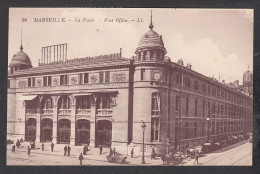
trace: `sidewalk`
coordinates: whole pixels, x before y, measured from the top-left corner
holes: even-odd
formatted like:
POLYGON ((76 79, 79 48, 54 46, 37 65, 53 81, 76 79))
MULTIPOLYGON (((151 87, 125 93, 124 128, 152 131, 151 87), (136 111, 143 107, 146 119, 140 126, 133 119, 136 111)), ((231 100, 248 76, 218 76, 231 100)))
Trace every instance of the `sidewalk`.
MULTIPOLYGON (((124 164, 109 163, 106 158, 106 156, 108 156, 110 149, 108 148, 103 148, 103 151, 101 156, 99 153, 99 148, 90 148, 90 149, 87 153, 87 155, 84 155, 84 160, 92 160, 94 165, 95 165, 95 161, 100 162, 105 165, 162 165, 162 162, 160 158, 153 160, 150 159, 150 156, 145 157, 145 160, 146 164, 141 164, 142 157, 140 156, 135 156, 132 159, 130 155, 127 156, 126 163, 124 164)), ((54 150, 55 151, 51 152, 51 143, 44 143, 44 151, 41 150, 41 143, 36 143, 36 148, 31 150, 31 154, 47 155, 60 157, 64 157, 64 148, 65 144, 57 144, 54 146, 54 150)), ((83 152, 83 146, 70 146, 71 148, 71 152, 69 157, 68 156, 65 158, 69 158, 77 160, 78 160, 78 156, 83 152)), ((22 142, 20 148, 16 148, 16 151, 21 152, 27 153, 27 148, 29 144, 29 142, 22 142)), ((11 150, 12 145, 7 145, 7 150, 11 150)))

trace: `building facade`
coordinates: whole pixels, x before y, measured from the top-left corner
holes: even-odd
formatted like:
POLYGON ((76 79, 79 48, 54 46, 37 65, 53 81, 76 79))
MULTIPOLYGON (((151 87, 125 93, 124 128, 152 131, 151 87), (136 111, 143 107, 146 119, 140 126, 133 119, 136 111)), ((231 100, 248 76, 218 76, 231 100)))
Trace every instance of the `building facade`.
MULTIPOLYGON (((141 38, 133 58, 122 58, 121 53, 91 57, 71 59, 66 60, 60 57, 53 60, 44 58, 39 62, 39 67, 32 67, 30 59, 21 46, 20 51, 13 56, 8 75, 8 96, 7 133, 28 140, 35 140, 39 142, 52 142, 62 144, 82 145, 87 144, 93 147, 101 146, 116 147, 124 153, 134 146, 139 148, 144 140, 148 153, 151 146, 162 145, 168 143, 176 147, 182 147, 188 144, 201 144, 207 141, 213 141, 225 135, 243 134, 252 131, 252 118, 253 114, 252 97, 241 91, 235 89, 227 84, 218 82, 216 79, 210 78, 192 70, 191 64, 184 65, 182 59, 176 63, 171 61, 164 46, 162 36, 153 30, 152 20, 148 31, 141 38), (142 126, 145 122, 144 138, 142 126)), ((253 79, 244 77, 248 89, 253 79)))

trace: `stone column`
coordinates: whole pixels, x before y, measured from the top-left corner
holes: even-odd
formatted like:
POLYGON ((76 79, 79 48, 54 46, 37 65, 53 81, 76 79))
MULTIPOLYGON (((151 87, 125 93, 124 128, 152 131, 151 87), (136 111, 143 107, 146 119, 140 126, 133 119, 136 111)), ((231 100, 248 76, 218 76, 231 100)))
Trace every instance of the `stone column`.
POLYGON ((97 97, 95 94, 92 99, 91 106, 91 114, 90 129, 90 145, 91 147, 95 147, 95 135, 96 127, 95 129, 96 121, 96 101, 97 97))
POLYGON ((41 103, 42 97, 39 97, 39 100, 37 104, 37 108, 36 119, 36 142, 40 142, 41 126, 40 128, 41 123, 40 125, 41 121, 41 103))
POLYGON ((76 120, 76 97, 74 96, 70 96, 71 108, 71 128, 70 141, 70 145, 74 145, 75 147, 75 138, 76 126, 75 128, 76 120))
POLYGON ((57 136, 58 132, 57 128, 58 122, 58 110, 57 106, 58 107, 57 105, 59 97, 60 96, 52 96, 53 104, 53 127, 52 142, 55 144, 57 144, 57 136))

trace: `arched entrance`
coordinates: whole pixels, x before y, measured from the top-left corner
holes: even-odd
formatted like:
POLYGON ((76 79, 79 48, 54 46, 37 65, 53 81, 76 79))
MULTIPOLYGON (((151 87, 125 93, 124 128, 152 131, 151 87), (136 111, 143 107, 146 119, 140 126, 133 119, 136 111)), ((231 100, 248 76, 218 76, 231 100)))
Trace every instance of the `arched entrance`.
POLYGON ((29 118, 26 122, 26 124, 25 129, 26 127, 25 136, 25 140, 28 141, 35 141, 36 137, 36 119, 32 118, 29 118))
POLYGON ((71 125, 71 121, 67 119, 60 119, 58 122, 58 143, 61 144, 69 144, 70 142, 70 137, 71 125))
POLYGON ((53 124, 53 121, 51 119, 47 118, 43 119, 42 118, 41 125, 41 134, 40 136, 41 142, 48 142, 52 141, 53 124))
POLYGON ((99 120, 98 122, 97 120, 96 131, 96 146, 100 146, 99 145, 110 147, 111 146, 112 132, 112 122, 107 120, 99 120))
POLYGON ((84 145, 88 144, 89 146, 90 140, 90 121, 81 119, 77 121, 76 126, 76 145, 84 145))

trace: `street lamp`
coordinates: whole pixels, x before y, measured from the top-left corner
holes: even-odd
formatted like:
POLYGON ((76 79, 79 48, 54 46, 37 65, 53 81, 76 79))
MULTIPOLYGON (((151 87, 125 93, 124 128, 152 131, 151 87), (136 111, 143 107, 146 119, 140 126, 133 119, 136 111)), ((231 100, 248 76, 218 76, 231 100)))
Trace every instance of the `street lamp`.
POLYGON ((210 133, 209 135, 210 131, 209 133, 210 125, 209 127, 210 118, 208 117, 206 118, 208 126, 207 133, 207 142, 209 142, 210 137, 210 133))
POLYGON ((143 125, 142 123, 141 127, 143 131, 143 149, 142 156, 142 160, 141 164, 145 164, 144 153, 144 133, 146 126, 144 121, 142 120, 143 125))

